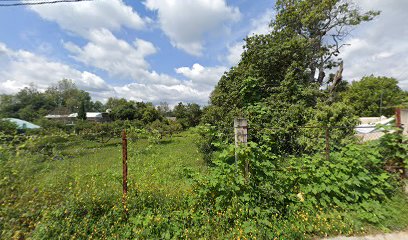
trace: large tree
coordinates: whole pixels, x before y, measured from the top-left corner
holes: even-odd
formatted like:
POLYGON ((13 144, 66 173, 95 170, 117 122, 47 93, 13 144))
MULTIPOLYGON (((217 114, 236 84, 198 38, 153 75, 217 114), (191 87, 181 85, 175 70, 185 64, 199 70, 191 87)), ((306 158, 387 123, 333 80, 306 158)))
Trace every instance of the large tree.
POLYGON ((89 93, 85 91, 78 88, 72 80, 64 79, 60 81, 55 85, 50 87, 45 91, 45 95, 48 97, 51 102, 57 106, 52 113, 59 114, 67 114, 77 112, 83 101, 86 109, 92 109, 93 104, 90 97, 89 93))
POLYGON ((358 81, 352 82, 348 89, 341 94, 344 102, 353 107, 358 115, 362 117, 371 117, 384 115, 386 116, 390 116, 394 114, 394 109, 402 104, 408 95, 408 93, 402 90, 398 85, 398 81, 394 78, 384 77, 367 76, 358 81))
POLYGON ((197 126, 200 122, 201 117, 202 113, 201 107, 198 104, 194 103, 189 103, 185 105, 181 102, 179 102, 174 108, 173 112, 178 122, 184 127, 182 128, 187 128, 197 126))
POLYGON ((68 114, 77 112, 82 105, 89 111, 100 111, 104 109, 102 102, 92 102, 89 93, 77 87, 72 80, 65 79, 60 81, 55 85, 47 88, 45 92, 40 91, 33 85, 22 89, 14 95, 0 95, 0 115, 7 117, 15 117, 30 121, 46 116, 48 114, 68 114))
MULTIPOLYGON (((222 76, 210 97, 210 105, 206 110, 203 120, 224 129, 230 129, 233 117, 238 116, 245 116, 250 120, 252 131, 251 140, 258 141, 274 142, 276 149, 291 153, 297 152, 301 148, 298 137, 298 131, 292 127, 307 125, 315 115, 330 109, 318 107, 334 102, 330 94, 335 92, 337 86, 341 86, 343 66, 341 60, 337 57, 345 43, 344 39, 352 28, 364 21, 370 21, 379 12, 360 12, 357 7, 344 0, 277 0, 276 5, 276 17, 270 22, 271 33, 262 35, 255 35, 247 38, 241 61, 222 76), (338 67, 338 72, 334 75, 326 77, 327 73, 338 67), (265 131, 266 128, 285 128, 278 131, 265 131), (321 90, 328 86, 328 90, 321 90)), ((341 116, 352 118, 352 112, 349 106, 337 105, 333 108, 341 108, 341 116)), ((339 109, 333 109, 334 112, 339 112, 339 109)), ((324 121, 327 125, 334 124, 324 121)))
POLYGON ((364 21, 369 21, 379 13, 372 11, 362 13, 348 1, 338 0, 277 0, 276 5, 277 16, 270 23, 271 30, 269 34, 252 36, 247 38, 244 52, 240 63, 234 67, 222 77, 211 96, 211 104, 219 106, 227 106, 228 109, 245 106, 246 104, 256 102, 266 98, 280 90, 285 86, 288 75, 295 75, 295 84, 310 87, 319 88, 329 83, 335 85, 342 79, 341 73, 342 69, 341 60, 337 57, 345 43, 343 41, 353 27, 364 21), (332 70, 336 66, 340 67, 339 72, 336 77, 326 78, 326 73, 332 70))
POLYGON ((0 115, 7 117, 14 117, 23 119, 28 121, 32 121, 36 119, 44 116, 50 111, 55 108, 56 105, 47 98, 47 96, 37 90, 34 86, 30 86, 22 89, 17 94, 13 95, 2 95, 0 98, 0 115))

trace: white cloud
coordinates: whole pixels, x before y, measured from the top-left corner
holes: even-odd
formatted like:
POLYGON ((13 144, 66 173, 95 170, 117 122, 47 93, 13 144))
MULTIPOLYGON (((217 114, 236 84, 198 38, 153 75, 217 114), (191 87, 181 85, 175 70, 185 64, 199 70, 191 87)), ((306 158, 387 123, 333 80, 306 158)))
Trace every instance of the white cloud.
POLYGON ((89 66, 92 66, 108 72, 112 76, 132 79, 140 83, 159 84, 170 85, 179 84, 179 80, 163 74, 158 74, 157 72, 149 70, 149 65, 145 58, 150 55, 155 54, 157 50, 152 43, 141 39, 137 39, 131 44, 123 40, 116 38, 108 29, 103 29, 99 30, 92 30, 89 35, 89 42, 82 48, 70 42, 64 44, 65 48, 71 52, 74 59, 89 66))
POLYGON ((91 29, 96 29, 105 28, 111 30, 118 30, 122 27, 126 27, 134 29, 142 29, 145 25, 147 20, 142 18, 121 0, 99 0, 94 1, 75 3, 64 3, 35 6, 29 8, 34 11, 42 17, 43 19, 56 22, 60 27, 73 33, 86 37, 91 29))
POLYGON ((215 31, 223 30, 222 27, 226 28, 226 23, 240 20, 240 12, 238 8, 228 6, 225 0, 186 0, 178 2, 174 0, 146 0, 145 5, 147 9, 158 12, 158 20, 163 31, 170 39, 173 46, 183 50, 190 54, 198 56, 202 54, 205 35, 215 31))
POLYGON ((151 78, 156 78, 155 83, 149 82, 140 82, 132 83, 122 86, 115 87, 115 92, 120 94, 121 97, 125 96, 126 98, 138 101, 150 101, 156 103, 165 101, 166 102, 173 106, 179 102, 194 102, 203 105, 207 104, 209 96, 215 85, 226 70, 226 67, 204 67, 197 63, 190 67, 181 67, 175 69, 176 73, 180 74, 188 80, 184 81, 175 79, 165 74, 159 74, 153 71, 151 74, 151 78), (163 84, 159 82, 167 82, 169 78, 178 81, 174 84, 163 84))
POLYGON ((408 65, 408 25, 402 23, 406 22, 406 12, 408 9, 408 1, 402 0, 390 0, 386 1, 380 0, 358 0, 356 3, 366 10, 381 10, 381 15, 371 22, 362 24, 358 29, 359 31, 354 33, 352 38, 347 41, 351 45, 344 48, 341 56, 344 60, 344 77, 348 80, 359 80, 364 76, 373 74, 376 75, 395 77, 400 82, 400 86, 408 91, 408 74, 406 70, 408 65))
POLYGON ((0 42, 0 61, 2 64, 0 68, 0 93, 12 94, 17 92, 23 88, 33 84, 40 90, 44 90, 48 87, 64 78, 71 79, 76 83, 78 87, 92 93, 94 97, 98 97, 98 94, 106 92, 111 92, 113 89, 100 77, 92 73, 85 71, 81 72, 65 64, 49 60, 45 58, 23 50, 14 51, 10 49, 4 44, 0 42))
POLYGON ((228 53, 226 57, 226 59, 229 65, 233 66, 238 64, 241 58, 241 54, 243 53, 244 49, 243 49, 245 42, 243 41, 236 43, 228 47, 228 53))
POLYGON ((115 91, 119 93, 122 98, 124 96, 128 99, 139 101, 150 101, 156 103, 162 102, 164 101, 168 103, 173 106, 179 102, 193 102, 201 104, 206 104, 208 100, 208 92, 204 92, 182 84, 169 86, 157 84, 152 84, 152 85, 136 83, 132 83, 124 86, 119 87, 115 87, 115 91))
POLYGON ((211 91, 217 83, 221 77, 228 68, 220 66, 216 67, 204 67, 197 63, 190 68, 188 67, 183 67, 175 69, 177 73, 181 74, 185 77, 189 79, 191 85, 202 90, 211 91))
POLYGON ((248 35, 261 34, 267 34, 271 30, 269 26, 270 23, 275 14, 275 11, 272 9, 266 9, 266 10, 259 18, 255 18, 251 20, 251 29, 248 35))
MULTIPOLYGON (((223 69, 219 68, 205 68, 197 64, 191 68, 181 68, 177 71, 190 79, 187 81, 182 81, 165 74, 160 74, 154 71, 150 72, 146 71, 146 75, 149 81, 139 82, 132 83, 120 86, 114 86, 106 82, 100 77, 88 71, 80 71, 66 64, 50 60, 43 57, 24 50, 19 50, 15 51, 9 48, 4 44, 0 42, 0 93, 13 94, 26 87, 32 84, 41 91, 43 91, 50 86, 65 78, 73 80, 79 88, 89 92, 94 100, 99 100, 103 101, 110 97, 122 97, 139 101, 150 101, 156 103, 163 101, 167 101, 170 105, 174 105, 180 101, 187 102, 195 102, 201 104, 206 104, 210 93, 210 86, 215 83, 218 74, 223 69), (166 84, 172 82, 174 84, 166 84)), ((142 46, 147 43, 143 41, 136 41, 135 45, 142 46)), ((148 47, 143 50, 146 55, 153 51, 148 47)), ((75 46, 70 46, 70 48, 75 48, 75 46)))
MULTIPOLYGON (((251 19, 250 31, 249 29, 247 36, 249 36, 257 34, 265 34, 269 32, 270 31, 269 24, 273 17, 275 13, 272 9, 268 9, 262 14, 261 14, 259 18, 257 18, 251 19)), ((229 46, 228 47, 228 53, 226 57, 227 62, 231 65, 237 65, 241 58, 241 54, 243 53, 243 48, 245 43, 244 41, 240 41, 234 43, 229 46)))

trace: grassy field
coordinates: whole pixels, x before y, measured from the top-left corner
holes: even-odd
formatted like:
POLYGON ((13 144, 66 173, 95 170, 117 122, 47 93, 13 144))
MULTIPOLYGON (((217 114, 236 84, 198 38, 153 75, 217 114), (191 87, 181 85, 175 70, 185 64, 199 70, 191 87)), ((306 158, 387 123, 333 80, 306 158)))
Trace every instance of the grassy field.
MULTIPOLYGON (((44 152, 41 146, 36 153, 28 143, 21 143, 15 155, 4 158, 0 155, 0 239, 165 239, 243 239, 255 236, 275 236, 279 239, 308 239, 339 234, 363 234, 369 232, 405 230, 407 225, 408 200, 405 194, 398 193, 383 202, 371 201, 361 205, 350 206, 350 210, 298 208, 282 217, 278 214, 268 215, 265 209, 252 205, 245 190, 247 186, 244 182, 232 184, 236 176, 228 166, 208 168, 195 143, 199 136, 191 130, 163 139, 129 139, 128 151, 129 189, 127 204, 128 215, 125 215, 122 203, 122 152, 121 139, 117 138, 105 143, 87 140, 75 135, 60 139, 54 147, 44 152), (228 203, 216 205, 215 201, 223 201, 228 203), (235 190, 236 194, 227 195, 235 190)), ((52 143, 54 135, 45 135, 36 140, 52 143)), ((254 186, 258 192, 260 186, 254 186)))
MULTIPOLYGON (((7 166, 11 173, 7 178, 13 183, 1 188, 3 198, 0 218, 5 221, 0 225, 3 239, 14 237, 30 236, 30 232, 40 224, 40 220, 59 207, 72 204, 81 205, 92 204, 91 209, 98 205, 106 205, 115 208, 120 208, 122 195, 122 148, 120 139, 114 139, 104 144, 93 141, 89 141, 73 138, 59 149, 57 154, 46 159, 40 156, 32 155, 22 155, 14 162, 13 166, 7 166)), ((184 132, 170 138, 166 138, 151 144, 147 139, 129 140, 128 154, 129 184, 129 208, 136 208, 141 205, 143 201, 151 201, 143 198, 155 197, 151 204, 157 204, 157 198, 165 204, 182 201, 184 195, 191 191, 191 185, 186 172, 202 173, 206 171, 206 166, 195 144, 197 136, 191 132, 184 132)))
MULTIPOLYGON (((194 143, 196 136, 188 131, 170 138, 164 139, 155 144, 151 144, 145 139, 134 140, 129 140, 128 160, 129 186, 130 190, 147 191, 158 191, 167 194, 180 194, 188 190, 190 186, 183 173, 185 169, 189 169, 200 172, 205 170, 205 164, 194 143)), ((62 155, 69 156, 60 161, 53 161, 49 166, 52 170, 38 176, 36 180, 43 186, 57 181, 61 178, 63 183, 68 183, 67 179, 71 179, 72 184, 77 183, 84 189, 89 189, 88 185, 93 183, 92 189, 103 191, 109 190, 115 190, 120 194, 122 187, 122 149, 120 139, 115 139, 106 144, 88 141, 83 141, 76 143, 62 151, 62 155)))

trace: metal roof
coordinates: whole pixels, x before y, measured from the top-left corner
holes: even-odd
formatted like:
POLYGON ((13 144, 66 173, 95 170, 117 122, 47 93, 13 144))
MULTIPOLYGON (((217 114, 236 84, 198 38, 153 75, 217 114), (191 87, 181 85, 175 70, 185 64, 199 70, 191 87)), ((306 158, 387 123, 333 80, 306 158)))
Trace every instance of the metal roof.
POLYGON ((24 120, 13 118, 5 118, 2 120, 7 120, 14 123, 18 126, 19 129, 37 129, 42 128, 39 126, 24 120))
POLYGON ((388 125, 393 121, 396 119, 394 117, 388 118, 387 118, 383 116, 382 117, 374 118, 360 118, 360 122, 361 120, 362 124, 358 125, 355 129, 357 133, 364 134, 375 132, 380 132, 384 130, 383 128, 378 128, 377 125, 388 125))
MULTIPOLYGON (((101 112, 87 112, 86 115, 87 118, 103 118, 103 116, 101 112)), ((79 113, 73 113, 67 116, 70 118, 77 118, 78 114, 79 113)))

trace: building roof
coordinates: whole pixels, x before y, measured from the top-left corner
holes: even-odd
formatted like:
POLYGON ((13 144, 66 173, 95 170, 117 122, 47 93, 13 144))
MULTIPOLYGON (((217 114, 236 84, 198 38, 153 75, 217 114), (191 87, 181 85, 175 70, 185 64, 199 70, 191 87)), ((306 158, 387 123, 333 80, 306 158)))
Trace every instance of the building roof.
POLYGON ((383 116, 379 117, 364 117, 360 118, 360 120, 361 124, 356 127, 355 130, 358 132, 356 133, 364 134, 376 132, 380 132, 384 130, 383 128, 379 128, 376 126, 381 125, 391 125, 389 124, 395 120, 395 118, 393 117, 387 118, 383 116))
POLYGON ((11 122, 16 124, 18 127, 18 129, 37 129, 42 128, 39 126, 34 124, 27 121, 15 118, 5 118, 2 120, 7 120, 11 122))
MULTIPOLYGON (((87 112, 86 115, 87 118, 103 118, 102 113, 98 112, 87 112)), ((70 118, 74 118, 78 117, 78 113, 71 113, 73 114, 69 114, 68 117, 70 118)))
POLYGON ((66 118, 69 116, 67 115, 54 115, 48 114, 50 115, 46 115, 45 118, 51 119, 66 118))

